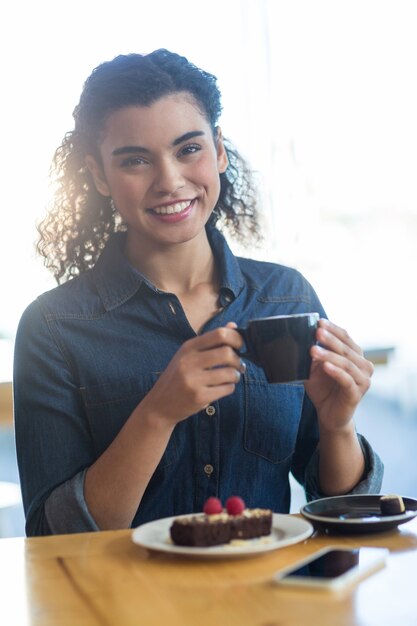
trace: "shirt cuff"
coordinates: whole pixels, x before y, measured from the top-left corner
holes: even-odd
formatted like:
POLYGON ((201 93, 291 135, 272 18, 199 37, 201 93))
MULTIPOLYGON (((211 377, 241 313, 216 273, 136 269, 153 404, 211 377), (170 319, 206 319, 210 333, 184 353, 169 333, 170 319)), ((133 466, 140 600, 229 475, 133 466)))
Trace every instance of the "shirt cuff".
MULTIPOLYGON (((363 435, 357 434, 365 459, 365 469, 364 476, 360 482, 350 491, 346 495, 364 494, 379 493, 381 489, 384 469, 383 463, 363 435)), ((307 466, 305 474, 305 491, 307 501, 323 498, 328 496, 321 491, 319 477, 319 449, 316 449, 307 466)))
POLYGON ((63 534, 94 531, 100 530, 90 513, 84 497, 84 486, 85 476, 87 468, 77 474, 71 479, 62 484, 53 490, 46 501, 45 506, 45 515, 51 534, 63 534))

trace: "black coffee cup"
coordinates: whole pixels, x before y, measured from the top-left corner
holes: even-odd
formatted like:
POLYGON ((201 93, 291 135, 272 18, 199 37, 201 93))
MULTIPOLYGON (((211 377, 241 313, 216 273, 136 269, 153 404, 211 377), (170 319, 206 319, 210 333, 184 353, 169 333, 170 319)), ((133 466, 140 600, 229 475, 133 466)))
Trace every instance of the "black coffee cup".
POLYGON ((297 314, 285 316, 275 316, 250 320, 246 328, 236 328, 245 341, 247 351, 240 355, 245 359, 249 359, 264 369, 268 382, 273 383, 279 383, 308 380, 310 374, 311 362, 310 349, 316 342, 316 331, 318 326, 319 314, 314 312, 303 314, 297 314))

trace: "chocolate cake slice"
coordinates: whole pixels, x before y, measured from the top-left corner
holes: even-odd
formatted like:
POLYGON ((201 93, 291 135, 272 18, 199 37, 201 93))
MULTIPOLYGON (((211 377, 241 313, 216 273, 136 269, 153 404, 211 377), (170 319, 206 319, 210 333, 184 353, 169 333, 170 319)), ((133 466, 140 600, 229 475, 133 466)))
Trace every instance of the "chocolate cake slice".
POLYGON ((195 547, 205 547, 226 544, 233 540, 240 540, 251 539, 269 535, 272 528, 272 511, 268 509, 245 509, 241 514, 231 515, 226 512, 211 515, 205 514, 176 518, 173 522, 170 529, 171 540, 177 545, 195 547))

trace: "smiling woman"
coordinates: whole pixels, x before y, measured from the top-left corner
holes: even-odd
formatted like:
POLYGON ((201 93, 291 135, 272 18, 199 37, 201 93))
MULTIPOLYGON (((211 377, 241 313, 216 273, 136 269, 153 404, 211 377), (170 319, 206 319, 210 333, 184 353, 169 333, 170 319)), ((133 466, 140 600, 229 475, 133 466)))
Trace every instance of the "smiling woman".
POLYGON ((333 494, 375 491, 381 487, 382 465, 369 443, 356 432, 353 415, 370 383, 373 367, 347 332, 329 320, 312 286, 293 268, 234 255, 220 229, 239 236, 247 245, 259 233, 257 199, 250 172, 239 154, 224 138, 218 126, 221 104, 216 78, 177 54, 161 48, 149 54, 124 54, 97 66, 87 80, 74 113, 74 129, 67 133, 55 156, 56 189, 49 215, 40 226, 39 250, 57 279, 65 282, 31 302, 21 318, 16 339, 14 382, 16 442, 28 534, 43 534, 129 527, 156 518, 201 510, 208 497, 226 498, 238 492, 249 507, 288 512, 290 503, 289 473, 301 483, 309 499, 333 494), (244 341, 237 329, 256 317, 307 313, 317 311, 316 341, 309 351, 313 361, 306 380, 280 385, 271 385, 260 363, 240 359, 244 341))

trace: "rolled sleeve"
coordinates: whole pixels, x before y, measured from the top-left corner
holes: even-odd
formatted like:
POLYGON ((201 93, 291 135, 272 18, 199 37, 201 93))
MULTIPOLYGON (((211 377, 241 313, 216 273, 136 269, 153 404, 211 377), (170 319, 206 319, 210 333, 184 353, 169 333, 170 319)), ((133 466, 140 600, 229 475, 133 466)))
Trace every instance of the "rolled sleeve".
POLYGON ((54 489, 45 502, 45 515, 51 534, 57 534, 76 533, 81 532, 96 531, 100 530, 90 513, 84 497, 84 486, 85 476, 87 469, 77 474, 71 479, 54 489))
MULTIPOLYGON (((358 434, 358 438, 365 458, 365 470, 363 479, 347 494, 353 495, 358 494, 364 494, 379 493, 381 489, 383 476, 383 464, 380 458, 374 451, 369 443, 363 435, 358 434)), ((315 450, 306 468, 305 477, 305 490, 307 502, 327 496, 320 490, 319 471, 319 449, 315 450)))

